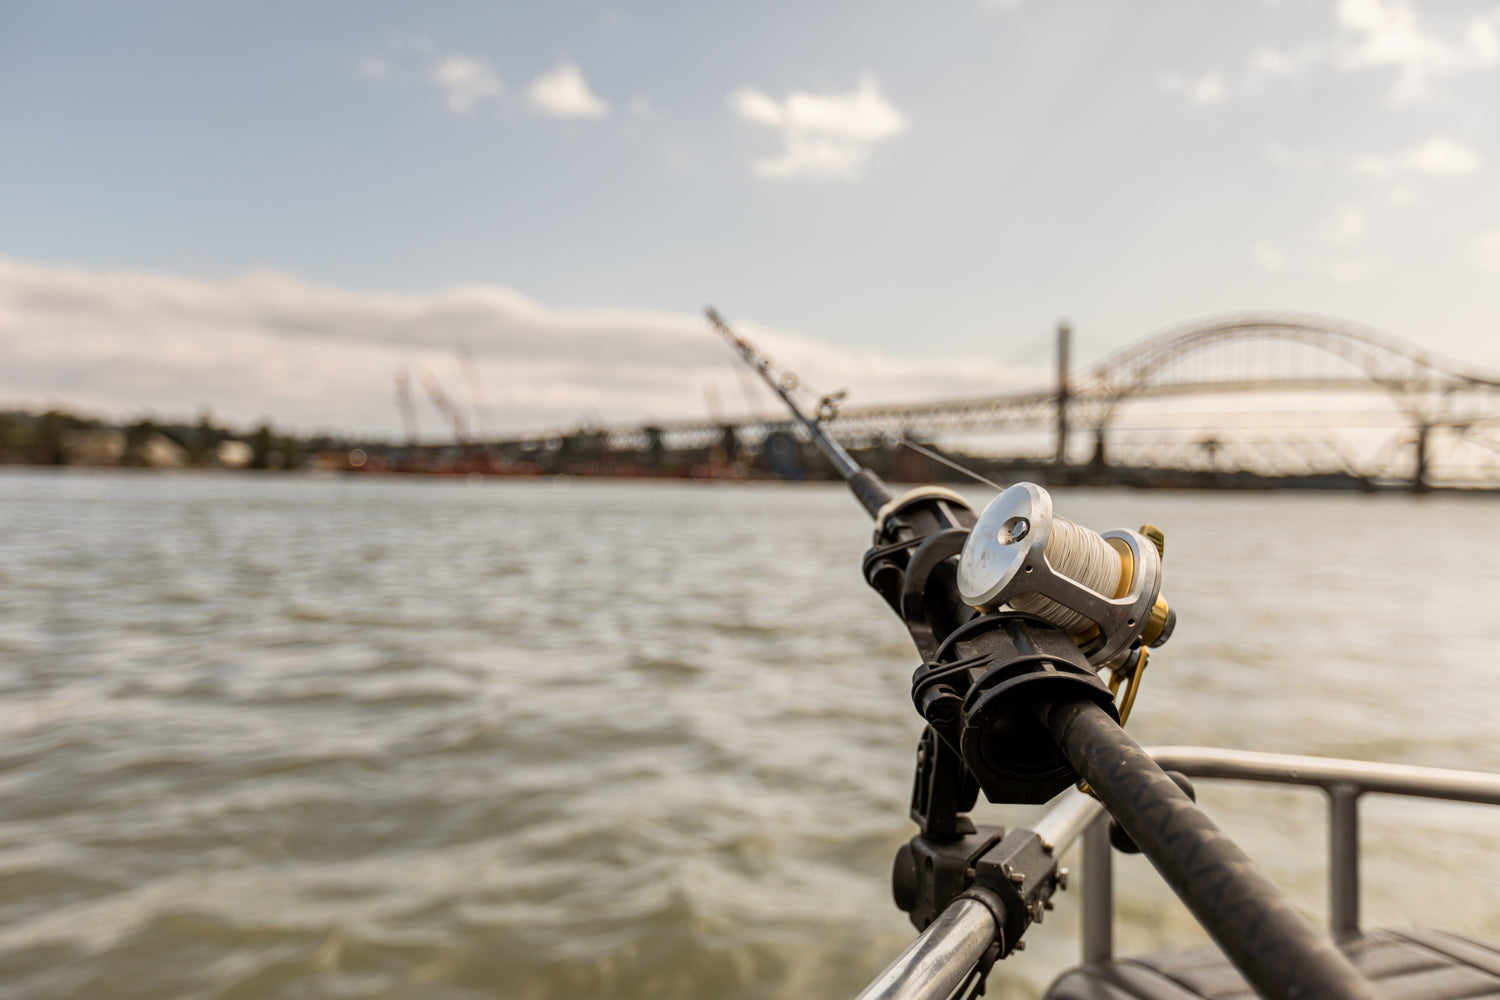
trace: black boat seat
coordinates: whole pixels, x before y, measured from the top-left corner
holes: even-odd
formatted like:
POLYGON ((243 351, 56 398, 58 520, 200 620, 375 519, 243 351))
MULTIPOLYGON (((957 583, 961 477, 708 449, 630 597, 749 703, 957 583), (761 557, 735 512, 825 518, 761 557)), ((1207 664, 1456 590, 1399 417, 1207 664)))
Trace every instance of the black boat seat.
MULTIPOLYGON (((1500 948, 1448 933, 1423 930, 1370 931, 1339 946, 1374 985, 1378 994, 1389 1000, 1446 1000, 1500 998, 1500 948)), ((1253 1000, 1255 995, 1243 978, 1217 949, 1210 947, 1182 953, 1147 955, 1082 966, 1064 973, 1049 988, 1043 1000, 1253 1000)))

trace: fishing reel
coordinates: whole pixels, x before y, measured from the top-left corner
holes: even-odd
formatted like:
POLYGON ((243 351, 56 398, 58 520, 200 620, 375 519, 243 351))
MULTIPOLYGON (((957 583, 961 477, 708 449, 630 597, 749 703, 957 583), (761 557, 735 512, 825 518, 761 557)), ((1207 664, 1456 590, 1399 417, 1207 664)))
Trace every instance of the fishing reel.
MULTIPOLYGON (((923 718, 992 802, 1043 803, 1079 779, 1044 732, 1039 716, 1053 704, 1083 700, 1097 703, 1119 722, 1133 701, 1148 648, 1166 643, 1175 625, 1175 614, 1161 594, 1163 535, 1153 527, 1099 534, 1055 514, 1049 493, 1033 483, 1020 483, 997 495, 977 518, 958 553, 953 579, 960 601, 979 614, 951 630, 913 676, 912 698, 923 718), (1129 683, 1119 708, 1114 702, 1122 682, 1129 683), (1108 685, 1098 674, 1107 667, 1111 676, 1108 685)), ((929 764, 919 767, 913 814, 924 829, 958 829, 951 818, 919 808, 919 803, 950 799, 936 794, 939 784, 952 783, 929 764)), ((929 750, 926 760, 933 763, 945 756, 929 750)))
POLYGON ((1164 535, 1149 524, 1137 531, 1119 530, 1099 534, 1055 514, 1050 493, 1033 483, 1019 483, 1001 492, 984 509, 962 548, 956 580, 963 601, 985 613, 1006 608, 1032 613, 1066 631, 1095 668, 1119 668, 1134 659, 1140 647, 1165 644, 1175 625, 1175 614, 1160 593, 1164 535))

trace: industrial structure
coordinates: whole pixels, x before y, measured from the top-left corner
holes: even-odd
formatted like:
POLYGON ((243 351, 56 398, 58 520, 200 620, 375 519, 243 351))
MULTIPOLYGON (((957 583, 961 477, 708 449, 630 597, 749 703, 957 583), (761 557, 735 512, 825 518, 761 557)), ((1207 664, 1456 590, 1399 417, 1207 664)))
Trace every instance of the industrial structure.
MULTIPOLYGON (((901 442, 917 443, 994 480, 1028 479, 1049 484, 1264 488, 1291 486, 1379 490, 1447 488, 1500 491, 1500 374, 1436 357, 1423 349, 1353 323, 1304 315, 1257 313, 1195 321, 1136 342, 1076 372, 1071 366, 1072 332, 1065 322, 1057 328, 1054 372, 1035 388, 974 397, 844 406, 842 393, 820 397, 788 371, 769 373, 804 401, 830 435, 883 477, 904 481, 952 480, 957 474, 901 442)), ((405 436, 401 442, 323 436, 305 439, 262 427, 240 433, 203 415, 193 424, 142 419, 120 426, 55 411, 42 414, 0 412, 0 463, 228 467, 515 476, 562 474, 588 476, 819 479, 834 473, 780 408, 759 415, 729 416, 714 385, 704 386, 704 418, 610 426, 593 419, 565 430, 497 436, 472 353, 459 348, 468 397, 448 392, 429 369, 396 371, 395 396, 405 436), (441 417, 445 441, 419 440, 415 381, 441 417)))
MULTIPOLYGON (((1035 390, 925 402, 840 407, 825 416, 831 435, 853 449, 880 449, 903 438, 965 449, 965 439, 1006 434, 1031 438, 1030 449, 1000 456, 1006 462, 1050 471, 1052 481, 1184 481, 1173 473, 1259 479, 1305 479, 1368 486, 1500 488, 1500 375, 1450 362, 1376 331, 1344 321, 1290 314, 1249 314, 1188 323, 1130 345, 1079 372, 1070 371, 1071 331, 1065 322, 1058 327, 1055 382, 1035 390), (1261 410, 1247 409, 1242 400, 1260 399, 1261 410), (1160 426, 1165 414, 1177 425, 1160 426)), ((784 415, 725 420, 721 417, 522 436, 495 444, 501 454, 532 455, 587 439, 596 454, 651 455, 718 452, 728 458, 776 447, 796 430, 784 415)))

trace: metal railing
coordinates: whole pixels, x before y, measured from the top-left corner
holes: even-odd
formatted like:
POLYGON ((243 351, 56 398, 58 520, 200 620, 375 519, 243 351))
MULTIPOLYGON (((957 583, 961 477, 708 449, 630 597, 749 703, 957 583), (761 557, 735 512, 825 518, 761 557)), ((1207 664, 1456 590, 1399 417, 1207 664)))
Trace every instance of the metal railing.
MULTIPOLYGON (((1340 938, 1360 932, 1359 800, 1365 793, 1372 793, 1500 805, 1500 775, 1486 773, 1350 760, 1200 747, 1167 746, 1148 749, 1162 769, 1180 772, 1193 779, 1225 779, 1322 788, 1329 798, 1329 920, 1331 933, 1340 938)), ((1096 806, 1083 839, 1082 959, 1085 963, 1107 961, 1112 957, 1112 861, 1107 831, 1108 817, 1096 806)))
MULTIPOLYGON (((1148 749, 1160 767, 1198 779, 1225 779, 1322 788, 1329 798, 1329 850, 1330 926, 1336 937, 1359 932, 1359 799, 1367 793, 1500 805, 1500 774, 1200 747, 1168 746, 1148 749)), ((996 923, 987 906, 962 898, 948 908, 860 995, 859 1000, 943 1000, 972 985, 971 973, 996 932, 996 923)), ((1056 859, 1082 836, 1082 962, 1106 962, 1113 956, 1113 889, 1109 818, 1096 799, 1071 789, 1032 828, 1056 859)))

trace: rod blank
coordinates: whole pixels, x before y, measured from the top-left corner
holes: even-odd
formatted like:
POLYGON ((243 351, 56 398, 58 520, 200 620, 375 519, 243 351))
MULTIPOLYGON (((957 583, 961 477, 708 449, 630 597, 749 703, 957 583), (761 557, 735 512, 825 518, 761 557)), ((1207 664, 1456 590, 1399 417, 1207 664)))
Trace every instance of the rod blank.
POLYGON ((750 343, 736 334, 712 307, 707 307, 705 314, 712 326, 785 404, 796 421, 800 423, 820 450, 850 487, 861 504, 872 517, 892 498, 890 491, 875 473, 861 466, 842 445, 827 434, 818 421, 807 416, 797 404, 787 385, 773 375, 770 361, 760 355, 750 343))

